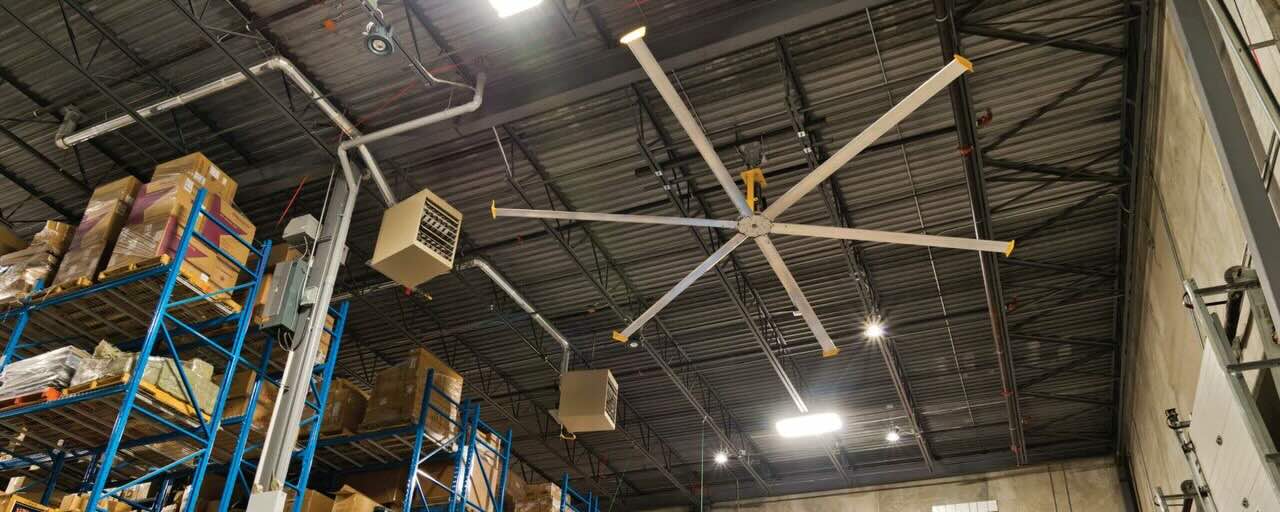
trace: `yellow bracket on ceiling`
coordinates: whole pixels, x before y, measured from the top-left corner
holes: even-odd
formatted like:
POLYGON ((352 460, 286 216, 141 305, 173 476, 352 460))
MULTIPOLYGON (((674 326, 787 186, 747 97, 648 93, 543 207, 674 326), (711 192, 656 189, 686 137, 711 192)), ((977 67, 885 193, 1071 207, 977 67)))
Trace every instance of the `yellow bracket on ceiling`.
POLYGON ((756 188, 757 184, 762 189, 766 187, 767 183, 761 168, 757 167, 742 172, 740 175, 746 185, 746 199, 749 209, 755 212, 757 203, 756 188))

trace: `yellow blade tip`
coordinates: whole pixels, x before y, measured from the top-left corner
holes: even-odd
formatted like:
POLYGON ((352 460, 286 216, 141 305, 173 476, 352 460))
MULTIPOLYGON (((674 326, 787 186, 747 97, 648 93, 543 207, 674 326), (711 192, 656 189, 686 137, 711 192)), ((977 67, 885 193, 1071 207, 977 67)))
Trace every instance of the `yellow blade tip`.
POLYGON ((615 341, 624 343, 628 341, 628 337, 622 333, 618 331, 614 330, 612 333, 612 339, 615 341))
POLYGON ((620 38, 620 42, 625 45, 644 38, 646 34, 646 26, 641 26, 629 32, 620 38))
POLYGON ((971 61, 964 57, 956 53, 954 56, 955 61, 959 62, 969 72, 973 72, 973 65, 971 61))
POLYGON ((1015 246, 1016 241, 1012 240, 1008 242, 1004 254, 1006 257, 1010 256, 1013 251, 1015 246))
POLYGON ((840 351, 839 347, 834 347, 828 348, 824 348, 822 354, 824 358, 836 356, 840 351))
POLYGON ((496 219, 497 215, 496 200, 492 200, 494 201, 491 201, 491 214, 494 219, 496 219))

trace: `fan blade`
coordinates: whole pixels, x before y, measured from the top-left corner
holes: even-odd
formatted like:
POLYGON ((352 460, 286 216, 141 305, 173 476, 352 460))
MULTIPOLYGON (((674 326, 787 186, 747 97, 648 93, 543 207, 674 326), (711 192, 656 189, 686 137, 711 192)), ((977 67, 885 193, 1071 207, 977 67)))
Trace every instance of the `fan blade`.
POLYGON ((641 36, 624 40, 653 84, 675 116, 677 120, 713 173, 741 216, 749 216, 753 213, 748 206, 742 193, 693 115, 688 109, 659 64, 655 59, 641 36))
POLYGON ((491 212, 494 218, 501 217, 515 217, 583 221, 594 221, 647 224, 672 225, 734 229, 738 224, 733 221, 699 218, 672 217, 643 215, 632 215, 566 211, 499 208, 491 205, 491 212))
POLYGON ((862 229, 782 223, 774 223, 771 232, 779 234, 886 243, 1003 253, 1007 257, 1014 249, 1014 241, 996 241, 979 239, 916 234, 862 229))
POLYGON ((777 219, 781 214, 805 195, 828 178, 924 103, 965 72, 972 70, 972 63, 957 54, 954 59, 899 102, 824 162, 776 200, 771 203, 763 214, 770 219, 777 219))
POLYGON ((738 234, 728 240, 718 249, 710 255, 633 321, 621 332, 613 331, 613 339, 620 342, 625 342, 659 312, 700 277, 717 265, 734 250, 747 240, 746 235, 738 234))
POLYGON ((764 255, 771 268, 780 280, 794 305, 799 311, 818 341, 822 348, 824 357, 829 357, 837 355, 839 350, 828 334, 774 245, 767 236, 755 237, 756 244, 764 255))

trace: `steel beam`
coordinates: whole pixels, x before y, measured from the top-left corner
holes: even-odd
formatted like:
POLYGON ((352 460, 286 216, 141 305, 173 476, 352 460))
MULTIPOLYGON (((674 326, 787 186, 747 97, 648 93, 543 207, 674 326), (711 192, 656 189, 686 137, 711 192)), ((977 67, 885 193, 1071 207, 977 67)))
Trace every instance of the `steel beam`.
MULTIPOLYGON (((678 490, 688 498, 693 500, 693 492, 670 471, 672 463, 680 460, 678 453, 633 409, 624 400, 620 401, 618 428, 623 435, 644 458, 678 490), (634 434, 630 433, 631 428, 638 431, 634 434)), ((470 81, 473 75, 464 63, 458 60, 450 43, 446 40, 432 21, 416 4, 409 2, 407 5, 410 15, 423 26, 429 39, 446 54, 460 75, 470 81)), ((592 455, 604 465, 608 466, 607 460, 592 452, 592 455)), ((437 327, 443 329, 443 325, 433 313, 432 317, 437 321, 437 327)), ((550 418, 549 414, 542 410, 541 418, 550 418)), ((514 326, 503 320, 507 327, 515 331, 514 326)), ((462 237, 470 244, 470 238, 462 237)), ((635 485, 631 484, 632 489, 638 489, 635 485)), ((500 316, 495 309, 494 314, 500 316)))
POLYGON ((1253 266, 1257 272, 1272 318, 1280 318, 1280 226, 1261 180, 1261 169, 1253 141, 1257 140, 1258 136, 1242 90, 1232 67, 1220 28, 1199 0, 1171 0, 1171 4, 1176 36, 1185 55, 1195 92, 1198 98, 1230 193, 1244 229, 1253 266))
MULTIPOLYGON (((804 86, 799 80, 786 39, 781 36, 775 40, 775 49, 782 69, 788 109, 793 130, 801 144, 807 168, 812 173, 828 156, 822 146, 813 142, 822 140, 821 131, 810 127, 807 113, 811 106, 804 86)), ((915 402, 897 353, 895 340, 890 336, 876 343, 896 394, 908 420, 908 427, 916 434, 912 436, 928 471, 934 472, 934 455, 916 409, 915 402)), ((876 317, 883 313, 870 270, 865 264, 860 244, 847 240, 840 241, 847 272, 857 291, 865 315, 876 317)), ((838 227, 853 227, 852 215, 847 206, 838 180, 833 176, 822 185, 822 195, 831 224, 838 227)), ((895 126, 895 133, 899 140, 903 138, 902 128, 895 126)), ((870 10, 865 10, 869 25, 874 35, 874 26, 871 26, 870 10)), ((890 93, 888 105, 896 105, 896 99, 890 93)))
MULTIPOLYGON (((104 24, 90 11, 81 5, 79 0, 60 0, 71 7, 79 16, 93 27, 99 34, 169 95, 176 96, 179 92, 172 83, 160 76, 151 69, 151 65, 120 39, 116 33, 104 24)), ((230 148, 244 161, 248 164, 253 163, 247 152, 236 143, 233 138, 223 132, 214 121, 193 106, 188 104, 183 106, 195 119, 201 123, 221 141, 230 148)))
MULTIPOLYGON (((729 258, 741 286, 736 288, 727 275, 718 265, 712 267, 726 295, 734 305, 782 385, 801 413, 807 412, 808 408, 797 385, 793 383, 782 363, 772 349, 772 345, 788 346, 789 344, 757 290, 752 284, 735 254, 730 253, 729 258), (758 319, 753 317, 743 297, 749 297, 755 302, 758 319), (767 339, 770 334, 774 340, 767 339)), ((676 160, 681 157, 674 149, 674 139, 661 123, 648 100, 636 85, 632 84, 631 88, 641 110, 666 148, 668 160, 676 160)), ((639 139, 638 143, 654 175, 665 192, 669 203, 684 217, 692 217, 692 214, 668 184, 661 167, 646 146, 644 140, 639 139)), ((842 454, 836 452, 825 439, 822 446, 834 468, 848 482, 852 482, 846 470, 847 464, 842 454)), ((706 255, 710 257, 717 249, 700 235, 698 229, 687 230, 706 255)), ((691 190, 695 187, 690 186, 691 193, 698 201, 707 217, 714 217, 715 212, 710 210, 710 204, 701 192, 691 190)), ((690 175, 687 167, 679 167, 678 172, 685 176, 690 175)), ((798 368, 793 364, 792 369, 802 381, 798 368)))
POLYGON ((959 27, 959 32, 965 34, 1030 44, 1035 44, 1088 53, 1117 57, 1123 56, 1125 49, 1106 45, 1068 39, 1059 39, 1052 36, 1048 36, 995 28, 983 25, 966 24, 959 27))
MULTIPOLYGON (((289 120, 306 135, 310 142, 332 158, 336 159, 336 154, 333 149, 308 128, 291 109, 274 96, 255 74, 229 50, 191 13, 186 10, 178 0, 170 0, 171 5, 194 27, 209 44, 223 54, 225 58, 232 62, 241 73, 268 99, 270 104, 285 118, 289 120)), ((268 40, 268 44, 274 47, 274 43, 268 40)), ((243 15, 237 7, 237 14, 243 15)))
MULTIPOLYGON (((660 34, 651 31, 651 48, 664 69, 679 69, 769 42, 774 38, 859 13, 866 8, 882 4, 885 0, 791 0, 784 2, 765 2, 743 6, 717 24, 734 30, 681 29, 677 27, 664 27, 668 32, 660 34)), ((598 58, 576 63, 549 76, 525 80, 514 80, 495 85, 478 114, 456 125, 454 131, 438 131, 414 143, 432 145, 470 135, 609 92, 625 88, 628 84, 644 80, 645 76, 627 52, 605 52, 598 58)), ((534 48, 527 51, 531 53, 543 50, 534 48)))
MULTIPOLYGON (((738 423, 715 391, 693 365, 685 367, 683 376, 672 369, 663 354, 676 353, 682 361, 690 359, 658 316, 650 323, 656 326, 660 336, 651 337, 639 345, 658 365, 681 394, 697 412, 708 428, 727 449, 747 452, 747 456, 738 460, 765 494, 771 493, 771 488, 764 473, 768 466, 749 436, 737 427, 738 423), (700 388, 700 393, 694 393, 694 387, 700 388)), ((634 313, 626 311, 596 278, 552 223, 542 220, 544 230, 548 232, 619 319, 627 323, 634 313)), ((647 304, 634 285, 599 241, 589 226, 582 224, 581 228, 586 235, 593 252, 598 253, 624 286, 634 304, 647 304)), ((548 172, 514 132, 504 127, 517 148, 544 183, 550 177, 548 172)), ((537 207, 517 183, 508 177, 511 187, 531 209, 537 207)), ((575 209, 554 184, 547 184, 547 189, 568 209, 575 209)))
POLYGON ((13 19, 29 33, 38 40, 50 51, 71 67, 104 96, 138 123, 177 154, 185 153, 185 149, 162 133, 157 127, 148 120, 140 115, 120 97, 103 84, 76 61, 67 56, 48 39, 5 5, 0 4, 0 8, 13 19))
MULTIPOLYGON (((1019 466, 1028 462, 1013 358, 1008 341, 1008 327, 1005 315, 1005 306, 996 255, 984 252, 978 255, 996 355, 998 359, 1003 394, 1006 400, 1006 413, 1009 425, 1010 447, 1019 466)), ((976 132, 977 125, 965 76, 961 76, 949 85, 950 101, 961 148, 968 149, 961 154, 969 193, 970 207, 976 237, 982 239, 994 239, 990 211, 987 201, 983 169, 983 159, 976 132)), ((943 62, 949 62, 954 56, 963 53, 954 18, 953 0, 933 0, 934 10, 943 62)))
POLYGON ((78 179, 58 164, 33 147, 18 135, 7 128, 0 126, 0 135, 9 140, 22 150, 31 156, 42 165, 61 177, 87 196, 91 195, 93 189, 82 181, 78 179))
POLYGON ((1005 169, 1046 175, 1061 178, 1077 178, 1081 180, 1094 181, 1108 183, 1127 183, 1130 178, 1123 176, 1117 176, 1085 172, 1080 169, 1075 169, 1051 165, 1022 162, 987 156, 984 156, 982 160, 985 165, 1005 169))
POLYGON ((75 214, 68 208, 58 203, 55 199, 40 191, 31 183, 26 180, 16 173, 0 165, 0 176, 4 177, 18 187, 54 211, 61 215, 66 219, 73 222, 81 216, 75 214))

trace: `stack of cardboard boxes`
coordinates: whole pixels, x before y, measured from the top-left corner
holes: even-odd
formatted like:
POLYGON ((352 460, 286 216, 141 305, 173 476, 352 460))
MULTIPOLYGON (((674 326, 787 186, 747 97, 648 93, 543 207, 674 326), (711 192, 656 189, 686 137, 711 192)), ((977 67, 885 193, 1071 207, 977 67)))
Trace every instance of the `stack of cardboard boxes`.
MULTIPOLYGON (((107 272, 133 265, 147 265, 158 257, 175 255, 197 192, 201 187, 208 191, 203 208, 222 223, 210 222, 203 216, 199 216, 194 227, 201 235, 241 263, 248 263, 249 248, 239 242, 236 236, 246 241, 252 240, 257 229, 233 204, 236 184, 201 153, 195 153, 157 166, 151 181, 142 186, 112 252, 107 272)), ((239 276, 239 267, 194 236, 185 257, 182 273, 187 280, 207 292, 234 287, 239 276)))
MULTIPOLYGON (((486 447, 478 447, 474 453, 476 458, 468 479, 467 492, 468 510, 495 511, 498 500, 497 488, 502 470, 500 458, 496 452, 486 447)), ((407 468, 399 468, 352 474, 343 480, 344 486, 358 492, 373 502, 387 507, 398 508, 405 500, 407 468)), ((433 506, 447 503, 452 495, 451 489, 454 484, 455 466, 451 461, 427 462, 418 468, 418 484, 420 491, 426 498, 428 505, 433 506)), ((502 451, 502 441, 499 437, 481 432, 479 437, 490 447, 502 451)))
POLYGON ((63 258, 51 287, 78 288, 92 284, 98 274, 104 267, 136 197, 141 184, 136 178, 129 176, 95 188, 71 240, 71 244, 63 258))
MULTIPOLYGON (((248 409, 249 399, 256 381, 257 374, 252 371, 241 371, 234 376, 225 402, 223 418, 233 418, 243 416, 248 409)), ((278 387, 270 382, 263 380, 255 405, 251 422, 253 428, 257 430, 264 430, 268 427, 274 406, 274 400, 278 393, 278 387)))
POLYGON ((10 252, 0 257, 0 302, 17 301, 30 293, 38 281, 49 282, 61 257, 65 252, 71 233, 71 226, 62 222, 48 221, 42 230, 34 236, 31 242, 26 248, 10 252))
POLYGON ((410 352, 403 363, 380 371, 375 378, 374 388, 360 430, 370 431, 417 422, 422 406, 422 399, 427 390, 427 372, 434 369, 433 385, 441 392, 431 393, 430 398, 431 409, 427 414, 425 429, 427 437, 438 443, 448 443, 457 433, 458 410, 456 404, 461 401, 463 377, 434 355, 424 349, 419 348, 410 352))
POLYGON ((557 483, 543 483, 541 484, 531 484, 526 486, 523 498, 517 500, 514 507, 515 512, 557 512, 561 511, 562 489, 557 483))
POLYGON ((360 423, 365 415, 369 395, 349 380, 338 378, 331 382, 321 426, 321 435, 330 436, 352 434, 358 431, 360 423))

